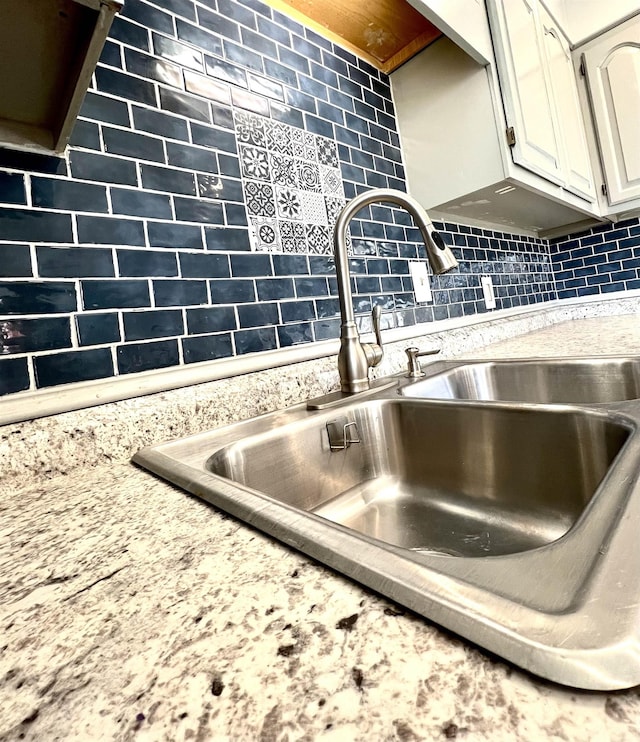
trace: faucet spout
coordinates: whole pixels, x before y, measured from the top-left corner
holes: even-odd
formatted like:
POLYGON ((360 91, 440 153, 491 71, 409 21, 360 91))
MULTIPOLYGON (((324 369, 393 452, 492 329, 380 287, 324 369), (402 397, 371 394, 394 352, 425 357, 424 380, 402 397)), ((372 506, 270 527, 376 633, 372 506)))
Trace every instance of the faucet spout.
POLYGON ((434 274, 444 273, 455 268, 458 264, 450 249, 436 230, 424 209, 417 201, 403 192, 391 189, 373 189, 353 198, 343 209, 336 222, 334 233, 334 249, 341 318, 341 345, 338 357, 338 365, 342 392, 351 394, 369 389, 369 368, 379 364, 383 355, 379 326, 380 309, 374 313, 374 322, 378 343, 362 345, 355 321, 349 271, 347 248, 347 230, 352 219, 362 208, 376 202, 387 202, 402 207, 410 213, 421 233, 434 274))

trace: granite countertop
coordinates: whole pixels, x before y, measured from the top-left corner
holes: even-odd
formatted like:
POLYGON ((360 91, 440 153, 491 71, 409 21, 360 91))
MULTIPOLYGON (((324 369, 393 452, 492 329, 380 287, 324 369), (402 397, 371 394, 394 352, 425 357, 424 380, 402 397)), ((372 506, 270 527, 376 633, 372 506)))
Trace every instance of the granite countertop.
MULTIPOLYGON (((640 736, 640 693, 638 688, 616 693, 582 692, 547 683, 508 664, 331 571, 130 464, 117 461, 5 490, 1 498, 0 587, 0 740, 265 740, 493 740, 637 740, 640 736)), ((636 352, 640 345, 640 321, 636 315, 563 323, 469 353, 476 357, 636 352)))

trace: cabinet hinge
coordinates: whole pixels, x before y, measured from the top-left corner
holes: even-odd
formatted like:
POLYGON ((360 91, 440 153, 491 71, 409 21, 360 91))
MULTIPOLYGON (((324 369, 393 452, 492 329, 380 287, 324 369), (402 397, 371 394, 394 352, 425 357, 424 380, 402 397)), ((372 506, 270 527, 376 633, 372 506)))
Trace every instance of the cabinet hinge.
POLYGON ((585 77, 586 75, 586 69, 585 65, 584 56, 582 56, 579 68, 579 72, 581 77, 585 77))
POLYGON ((507 142, 510 147, 515 145, 516 143, 516 137, 514 127, 508 127, 506 130, 506 134, 507 142))
POLYGON ((608 196, 608 192, 607 185, 603 183, 601 186, 601 191, 604 197, 608 196))

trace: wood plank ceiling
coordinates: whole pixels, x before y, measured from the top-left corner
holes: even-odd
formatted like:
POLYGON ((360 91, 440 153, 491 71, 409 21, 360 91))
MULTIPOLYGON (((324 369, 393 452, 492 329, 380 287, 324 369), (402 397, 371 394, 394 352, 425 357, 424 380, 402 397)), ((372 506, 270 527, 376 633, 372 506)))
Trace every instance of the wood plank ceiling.
POLYGON ((390 73, 441 35, 439 30, 404 0, 266 0, 271 6, 355 53, 385 73, 390 73))

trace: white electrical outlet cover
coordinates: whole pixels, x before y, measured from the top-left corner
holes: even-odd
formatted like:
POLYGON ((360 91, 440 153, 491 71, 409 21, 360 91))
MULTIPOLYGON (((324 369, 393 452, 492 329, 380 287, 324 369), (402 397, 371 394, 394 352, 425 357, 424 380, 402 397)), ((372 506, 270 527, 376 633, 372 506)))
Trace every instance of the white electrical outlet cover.
POLYGON ((492 280, 491 276, 481 276, 481 282, 485 303, 487 309, 492 309, 496 308, 496 302, 492 280))
POLYGON ((410 273, 412 278, 416 302, 420 303, 432 302, 432 295, 426 263, 421 261, 410 261, 409 264, 410 273))

